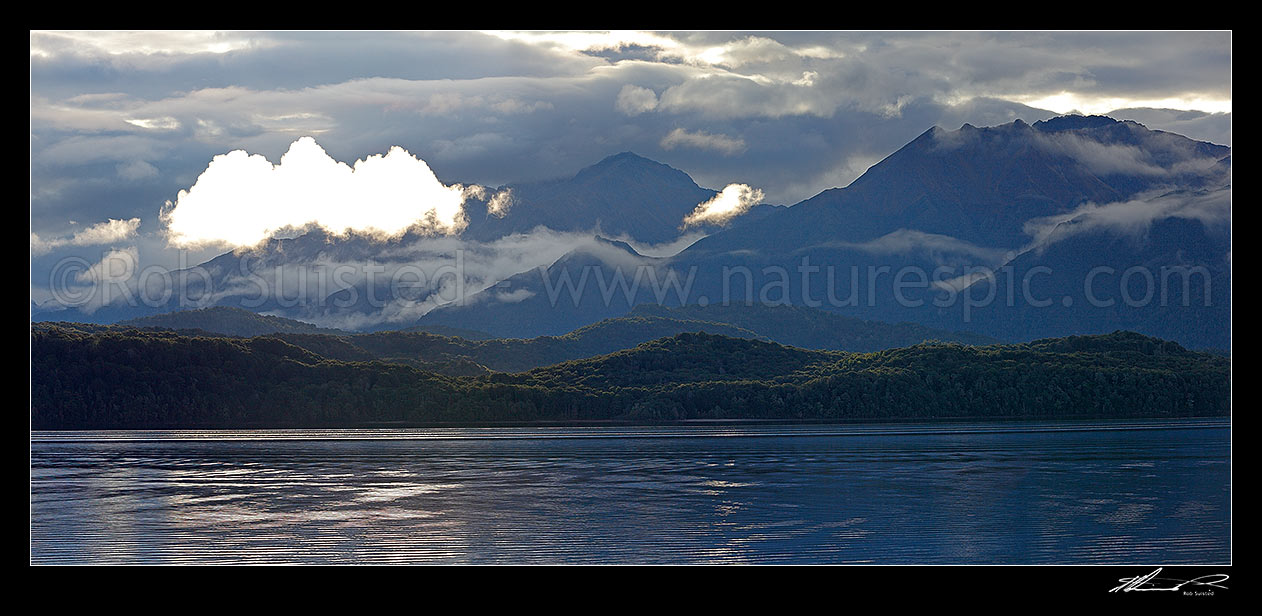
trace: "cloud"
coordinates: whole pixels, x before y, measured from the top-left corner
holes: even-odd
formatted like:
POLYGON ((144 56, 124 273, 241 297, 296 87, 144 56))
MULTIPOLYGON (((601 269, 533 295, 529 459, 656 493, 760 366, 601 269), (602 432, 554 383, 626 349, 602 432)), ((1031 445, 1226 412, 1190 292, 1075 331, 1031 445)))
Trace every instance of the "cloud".
POLYGON ((1103 229, 1136 235, 1146 232, 1154 222, 1168 218, 1180 218, 1197 220, 1209 226, 1227 226, 1231 219, 1231 187, 1225 187, 1202 192, 1169 192, 1155 191, 1126 201, 1103 204, 1086 203, 1063 215, 1032 219, 1025 224, 1023 230, 1033 239, 1024 250, 1043 250, 1052 244, 1080 234, 1103 229))
MULTIPOLYGON (((1168 218, 1196 219, 1209 226, 1230 224, 1231 189, 1228 187, 1200 193, 1154 193, 1135 199, 1101 205, 1087 203, 1066 214, 1029 220, 1024 227, 1025 232, 1033 237, 1030 243, 1019 251, 1006 253, 1004 260, 1009 262, 1019 255, 1033 251, 1040 253, 1056 243, 1081 234, 1105 229, 1131 235, 1142 235, 1156 221, 1168 218)), ((933 283, 935 288, 960 292, 982 279, 994 280, 993 273, 981 270, 933 283)), ((951 238, 945 238, 953 242, 959 242, 951 238)), ((994 263, 994 254, 989 259, 994 263)))
POLYGON ((486 210, 489 215, 500 217, 505 216, 515 201, 512 189, 508 188, 492 193, 489 189, 480 185, 471 185, 464 188, 465 197, 486 201, 486 210))
POLYGON ((133 218, 128 220, 110 219, 104 222, 90 226, 67 237, 44 239, 31 232, 31 255, 36 256, 46 254, 54 249, 66 246, 91 246, 112 244, 133 239, 141 222, 139 218, 133 218))
POLYGON ((730 137, 722 134, 712 134, 701 131, 690 132, 682 128, 676 128, 664 137, 660 142, 662 149, 672 150, 678 147, 684 147, 713 150, 728 156, 734 155, 743 152, 747 147, 743 139, 730 137))
POLYGON ((534 296, 534 292, 527 289, 518 289, 508 292, 500 292, 495 295, 495 300, 500 303, 517 303, 534 296))
POLYGON ((710 200, 698 205, 696 209, 683 220, 683 228, 695 225, 707 223, 721 225, 725 225, 734 218, 746 212, 755 205, 762 202, 764 195, 763 191, 744 184, 729 184, 720 193, 710 200))
MULTIPOLYGON (((1230 33, 899 33, 813 32, 758 34, 723 32, 672 33, 270 32, 212 34, 210 33, 33 33, 31 59, 32 160, 44 163, 47 149, 69 150, 58 164, 120 149, 72 139, 90 134, 139 137, 159 155, 129 153, 115 162, 148 161, 170 178, 202 171, 207 154, 242 149, 276 159, 297 136, 313 135, 341 161, 399 144, 423 159, 444 177, 494 185, 559 177, 618 151, 633 150, 690 172, 699 180, 739 177, 763 189, 774 202, 792 203, 847 181, 827 174, 839 161, 859 153, 888 154, 935 123, 952 128, 965 121, 983 126, 1011 120, 1014 112, 1028 122, 1041 119, 1011 97, 1071 91, 1121 100, 1161 100, 1154 90, 1200 92, 1206 100, 1230 99, 1230 33), (742 136, 748 145, 735 169, 719 170, 702 155, 715 150, 661 147, 661 137, 679 126, 703 126, 710 132, 742 136), (782 144, 800 143, 816 133, 828 143, 794 153, 782 144), (990 110, 977 113, 971 102, 1004 98, 990 110), (221 40, 234 46, 228 54, 207 50, 221 40), (171 129, 141 128, 128 120, 171 129)), ((39 190, 55 179, 83 183, 95 176, 42 167, 32 171, 39 190)), ((32 205, 37 229, 65 222, 45 219, 55 207, 74 208, 69 193, 52 207, 42 198, 32 205)), ((190 183, 182 176, 157 203, 190 183)), ((122 209, 134 195, 108 194, 122 209)), ((1223 122, 1216 122, 1212 137, 1223 143, 1223 122)), ((120 209, 106 213, 115 217, 136 215, 120 209)), ((1207 124, 1179 124, 1190 131, 1207 124)))
POLYGON ((62 289, 63 296, 68 289, 72 296, 84 298, 75 307, 85 314, 91 315, 105 305, 123 303, 134 299, 136 286, 134 278, 138 269, 139 255, 137 247, 131 246, 127 248, 107 251, 99 261, 81 271, 76 271, 73 280, 83 286, 68 285, 62 289))
POLYGON ((1168 170, 1155 163, 1147 152, 1133 145, 1104 143, 1070 133, 1056 133, 1041 136, 1047 149, 1059 152, 1076 160, 1097 175, 1116 175, 1159 176, 1167 174, 1168 170))
POLYGON ((120 177, 127 180, 140 180, 153 178, 158 176, 159 172, 157 168, 143 160, 139 160, 128 163, 117 165, 117 172, 120 177))
POLYGON ((615 105, 617 110, 627 115, 632 116, 651 111, 657 107, 658 103, 657 95, 653 90, 628 84, 619 91, 615 105))
POLYGON ((909 229, 899 229, 883 236, 864 242, 837 242, 811 247, 830 246, 855 249, 872 254, 882 255, 897 254, 903 255, 916 254, 928 254, 936 263, 945 264, 957 261, 962 258, 972 261, 980 260, 985 263, 996 263, 1006 255, 1006 250, 980 246, 950 236, 935 234, 909 229))
MULTIPOLYGON (((790 204, 851 181, 873 159, 881 159, 932 126, 995 125, 1021 118, 1030 123, 1054 114, 1017 103, 1070 92, 1083 105, 1174 99, 1189 104, 1231 101, 1231 32, 774 32, 547 33, 417 32, 99 32, 32 32, 30 64, 31 231, 57 238, 69 220, 142 219, 144 229, 160 229, 159 205, 193 185, 214 155, 241 149, 276 162, 296 138, 312 134, 335 160, 348 161, 398 145, 425 161, 444 182, 495 186, 565 177, 616 152, 633 151, 685 171, 703 186, 720 187, 735 178, 764 190, 769 202, 790 204), (719 157, 713 149, 661 146, 662 137, 680 126, 742 138, 747 147, 739 156, 719 157)), ((1126 109, 1124 114, 1151 127, 1230 145, 1231 113, 1192 115, 1198 112, 1126 109)), ((144 258, 174 261, 174 251, 141 244, 144 258)), ((32 280, 45 274, 33 262, 32 280)))
POLYGON ((670 257, 676 255, 696 242, 708 235, 705 231, 695 231, 681 235, 676 239, 668 242, 657 244, 651 244, 641 243, 625 235, 611 239, 625 242, 633 248, 638 254, 650 257, 670 257))
POLYGON ((76 273, 77 282, 99 284, 129 280, 135 272, 139 256, 135 246, 119 250, 112 250, 106 253, 99 262, 83 271, 76 273))
POLYGON ((120 55, 125 54, 168 56, 178 54, 198 54, 205 53, 220 54, 264 44, 264 40, 247 33, 232 33, 205 31, 82 31, 42 32, 37 31, 31 33, 31 57, 47 57, 63 53, 120 55))
POLYGON ((499 217, 506 215, 509 209, 514 203, 514 196, 511 189, 505 189, 494 194, 487 202, 487 212, 492 215, 499 217))
POLYGON ((404 237, 402 241, 383 242, 373 238, 363 244, 352 238, 331 238, 330 250, 322 251, 315 259, 269 261, 269 252, 254 248, 241 253, 255 259, 250 272, 229 272, 206 302, 233 301, 233 296, 257 297, 261 287, 269 297, 283 297, 290 307, 284 315, 325 326, 352 330, 388 325, 409 324, 439 306, 476 300, 515 303, 529 297, 527 289, 496 289, 495 284, 514 275, 552 265, 567 254, 578 251, 599 256, 604 261, 633 267, 645 261, 591 234, 554 231, 540 227, 529 233, 517 233, 489 242, 470 241, 453 236, 404 237), (339 307, 330 298, 349 286, 359 289, 360 305, 339 307), (379 305, 365 305, 369 281, 378 286, 374 293, 379 305))
POLYGON ((333 159, 309 136, 295 141, 275 166, 262 156, 237 150, 215 157, 190 189, 182 190, 163 216, 170 241, 176 245, 192 245, 217 242, 235 246, 252 246, 280 230, 314 224, 338 234, 349 230, 397 235, 416 225, 437 233, 457 233, 466 225, 463 212, 464 186, 442 184, 425 162, 396 146, 384 155, 375 155, 356 161, 353 167, 333 159))
POLYGON ((1199 111, 1185 111, 1169 109, 1138 109, 1132 108, 1112 110, 1104 114, 1119 120, 1132 120, 1154 129, 1168 131, 1217 144, 1231 146, 1232 113, 1207 113, 1199 111))

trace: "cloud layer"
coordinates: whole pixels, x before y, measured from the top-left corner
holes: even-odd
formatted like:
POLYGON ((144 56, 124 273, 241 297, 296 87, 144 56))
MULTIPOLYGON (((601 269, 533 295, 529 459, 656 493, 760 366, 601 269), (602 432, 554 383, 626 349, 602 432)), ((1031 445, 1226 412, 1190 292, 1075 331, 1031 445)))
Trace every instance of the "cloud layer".
POLYGON ((1226 186, 1202 192, 1167 192, 1160 190, 1125 201, 1102 204, 1086 203, 1063 215, 1033 219, 1024 224, 1024 231, 1033 239, 1024 250, 1044 250, 1050 245, 1077 235, 1103 229, 1135 235, 1142 235, 1157 221, 1168 218, 1197 220, 1208 226, 1225 226, 1231 223, 1231 186, 1226 186))
POLYGON ((727 156, 738 154, 746 149, 746 143, 741 139, 719 134, 712 134, 702 131, 690 132, 682 128, 676 128, 663 138, 660 142, 662 149, 672 150, 678 147, 686 147, 714 151, 727 156))

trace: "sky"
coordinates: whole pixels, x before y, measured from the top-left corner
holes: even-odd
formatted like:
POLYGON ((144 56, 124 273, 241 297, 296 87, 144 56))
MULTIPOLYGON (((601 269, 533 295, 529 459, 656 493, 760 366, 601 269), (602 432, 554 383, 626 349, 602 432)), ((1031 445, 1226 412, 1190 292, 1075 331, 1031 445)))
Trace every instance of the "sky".
POLYGON ((368 195, 362 219, 345 226, 392 229, 401 224, 382 185, 419 191, 438 203, 405 210, 447 231, 458 230, 459 196, 516 182, 565 177, 610 155, 629 150, 685 171, 704 187, 755 194, 765 203, 789 205, 846 183, 927 129, 1035 121, 1068 112, 1101 113, 1231 146, 1231 32, 477 32, 200 32, 30 32, 32 298, 56 261, 75 254, 95 262, 104 251, 132 251, 143 262, 177 267, 179 259, 197 262, 291 222, 337 218, 335 204, 317 212, 297 205, 243 230, 230 223, 275 202, 300 203, 303 195, 368 195), (246 191, 215 190, 224 184, 260 188, 246 191), (193 242, 199 232, 224 242, 193 242))

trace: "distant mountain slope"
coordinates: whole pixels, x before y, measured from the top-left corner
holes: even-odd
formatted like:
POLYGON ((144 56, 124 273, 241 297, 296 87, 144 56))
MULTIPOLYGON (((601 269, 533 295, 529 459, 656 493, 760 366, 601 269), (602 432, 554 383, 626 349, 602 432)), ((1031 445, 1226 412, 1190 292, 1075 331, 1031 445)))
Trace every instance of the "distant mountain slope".
MULTIPOLYGON (((1010 280, 1028 288, 1028 299, 1018 294, 1016 302, 995 301, 971 309, 971 327, 995 336, 1014 339, 1102 333, 1123 328, 1176 340, 1195 348, 1231 348, 1231 237, 1228 217, 1215 222, 1178 216, 1158 219, 1140 230, 1093 225, 1090 219, 1074 219, 1061 224, 1050 233, 1047 246, 1023 253, 1004 265, 1002 280, 975 282, 966 292, 976 297, 1001 296, 1010 280)), ((1229 193, 1218 202, 1218 207, 1230 208, 1229 193)))
POLYGON ((979 334, 938 330, 914 323, 890 323, 863 320, 808 307, 786 305, 736 304, 726 305, 716 304, 669 307, 652 304, 641 304, 634 307, 627 316, 654 315, 733 324, 781 344, 808 349, 820 349, 865 352, 908 346, 932 340, 977 345, 999 344, 1000 340, 979 334))
POLYGON ((902 419, 924 421, 957 418, 1111 418, 1225 416, 1230 412, 1230 359, 1188 351, 1170 343, 1124 332, 1103 336, 981 347, 936 343, 866 354, 795 349, 767 342, 687 332, 600 357, 555 365, 524 373, 450 377, 391 363, 334 361, 271 336, 248 339, 192 337, 162 331, 130 329, 88 333, 50 326, 32 331, 31 425, 33 429, 199 428, 370 426, 471 422, 607 420, 650 421, 690 419, 902 419))
MULTIPOLYGON (((335 330, 266 331, 253 337, 272 337, 326 358, 350 362, 379 361, 408 365, 450 376, 481 374, 491 370, 517 372, 565 361, 595 356, 633 347, 644 342, 685 332, 706 332, 740 338, 759 338, 757 334, 734 325, 657 316, 627 316, 598 322, 560 336, 548 336, 526 339, 501 339, 472 335, 466 330, 435 327, 438 331, 448 330, 449 336, 415 329, 352 334, 335 330)), ((183 327, 196 319, 174 318, 164 325, 128 324, 106 325, 62 322, 42 322, 31 325, 34 331, 64 330, 87 334, 137 335, 139 331, 164 330, 187 336, 218 337, 251 337, 231 332, 242 331, 240 327, 222 327, 227 323, 237 326, 239 321, 212 321, 202 318, 201 323, 219 330, 183 327)))
MULTIPOLYGON (((918 322, 937 329, 966 330, 1010 340, 1129 329, 1199 348, 1230 346, 1230 148, 1103 117, 1065 116, 1030 125, 1019 122, 991 128, 932 129, 872 168, 847 188, 828 191, 747 227, 732 228, 702 239, 669 261, 672 269, 696 274, 691 303, 702 296, 736 302, 749 300, 727 296, 725 272, 748 271, 754 292, 771 289, 770 297, 887 322, 918 322), (1209 272, 1211 304, 1203 303, 1204 291, 1175 289, 1162 300, 1160 279, 1173 268, 1209 272), (1156 299, 1124 302, 1118 286, 1127 271, 1130 284, 1153 277, 1156 299), (1107 273, 1091 280, 1113 299, 1107 306, 1091 303, 1082 292, 1092 270, 1107 273), (911 286, 899 288, 895 276, 908 272, 911 286), (996 287, 983 275, 995 271, 996 287), (807 285, 805 272, 816 272, 807 285)), ((1143 289, 1131 288, 1131 297, 1144 298, 1143 289)))
POLYGON ((537 268, 516 274, 458 304, 445 305, 426 313, 417 321, 417 325, 481 329, 498 337, 521 338, 562 335, 575 329, 606 319, 621 316, 629 310, 640 292, 648 292, 656 275, 663 274, 657 281, 662 289, 669 289, 664 260, 642 256, 626 243, 599 238, 595 244, 571 251, 546 268, 537 268), (645 289, 635 283, 637 276, 645 289))
POLYGON ((545 269, 519 273, 475 301, 430 312, 419 323, 492 329, 499 337, 555 334, 621 314, 640 304, 795 304, 886 323, 918 323, 935 330, 968 331, 1008 340, 1132 329, 1199 347, 1228 347, 1229 283, 1226 266, 1230 248, 1230 149, 1100 116, 1064 116, 1029 125, 1020 121, 990 128, 931 129, 872 168, 846 188, 831 190, 754 222, 719 231, 670 258, 648 260, 631 250, 575 253, 545 269), (1206 267, 1213 277, 1213 306, 1122 305, 1099 311, 1082 299, 1064 300, 1061 293, 1082 288, 1087 273, 1097 264, 1124 272, 1138 266, 1159 274, 1166 267, 1206 267), (1004 278, 996 300, 980 308, 960 298, 961 285, 975 296, 985 297, 988 289, 967 285, 970 274, 1010 266, 1017 272, 1004 278), (1028 275, 1034 287, 1054 290, 1058 308, 1022 306, 1021 286, 1028 275), (1058 224, 1092 228, 1067 241, 1058 224), (1182 221, 1205 222, 1173 234, 1164 230, 1182 221))
POLYGON ((674 336, 646 342, 633 348, 593 358, 573 361, 536 369, 519 378, 557 386, 567 385, 599 389, 653 386, 669 383, 716 381, 770 380, 788 376, 806 367, 836 359, 838 355, 832 352, 800 349, 759 340, 737 339, 703 333, 682 333, 674 336))
POLYGON ((218 306, 199 309, 174 312, 120 321, 117 325, 126 327, 149 328, 159 328, 175 330, 193 329, 232 336, 251 337, 277 333, 319 333, 336 334, 345 333, 340 330, 324 328, 300 321, 281 317, 264 315, 239 308, 224 306, 218 306))
POLYGON ((684 332, 706 332, 742 338, 755 338, 756 334, 732 325, 650 316, 639 316, 604 320, 560 336, 546 336, 527 339, 502 338, 479 340, 446 337, 411 331, 390 331, 338 336, 299 334, 283 334, 276 336, 291 344, 338 361, 383 361, 413 365, 419 367, 467 362, 497 371, 518 372, 566 361, 600 355, 632 347, 647 341, 684 332))
POLYGON ((1207 169, 1230 152, 1230 148, 1146 128, 1137 123, 1098 116, 1062 116, 1030 125, 1019 120, 1001 126, 977 128, 967 124, 955 132, 934 127, 875 165, 845 188, 830 189, 761 221, 756 227, 745 226, 718 233, 695 244, 690 251, 703 252, 749 249, 778 252, 836 241, 864 242, 904 228, 944 236, 987 247, 1017 248, 1028 241, 1023 225, 1031 219, 1065 213, 1086 202, 1102 204, 1124 200, 1143 191, 1165 185, 1200 186, 1207 169))
MULTIPOLYGON (((432 325, 432 332, 416 329, 353 334, 339 331, 297 327, 287 332, 276 328, 277 321, 269 318, 257 323, 236 309, 214 309, 174 313, 159 328, 236 336, 271 335, 311 352, 340 361, 382 361, 401 363, 449 375, 481 374, 489 370, 519 372, 566 361, 587 358, 632 348, 645 342, 682 333, 702 332, 738 338, 760 339, 808 349, 869 351, 910 345, 929 340, 954 341, 970 344, 992 344, 998 341, 980 335, 948 333, 909 323, 896 325, 855 319, 808 308, 785 306, 692 306, 670 308, 654 305, 638 305, 628 315, 602 320, 562 335, 527 338, 492 338, 467 334, 468 330, 432 325), (246 328, 241 324, 270 326, 259 334, 236 334, 246 328), (206 327, 193 328, 183 326, 199 323, 206 327), (206 315, 223 316, 214 320, 206 315)), ((155 327, 148 318, 113 326, 70 326, 81 331, 95 332, 134 327, 155 327)))
POLYGON ((406 328, 400 331, 427 333, 440 336, 463 338, 469 340, 487 340, 495 337, 487 332, 476 330, 435 325, 427 326, 418 325, 406 328))

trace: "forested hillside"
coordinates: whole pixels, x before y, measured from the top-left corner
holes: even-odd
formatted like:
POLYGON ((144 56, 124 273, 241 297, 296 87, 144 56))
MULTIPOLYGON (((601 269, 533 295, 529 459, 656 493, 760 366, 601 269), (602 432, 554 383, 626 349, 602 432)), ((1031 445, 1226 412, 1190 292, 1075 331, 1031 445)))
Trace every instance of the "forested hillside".
POLYGON ((1127 332, 981 347, 936 342, 866 354, 796 349, 768 342, 706 334, 680 334, 596 358, 567 362, 518 374, 492 373, 473 376, 447 376, 413 366, 377 361, 335 360, 277 337, 237 338, 186 336, 162 331, 110 330, 92 333, 48 325, 32 332, 32 429, 331 426, 598 420, 644 421, 735 418, 785 419, 1110 418, 1224 416, 1230 412, 1229 360, 1127 332))

